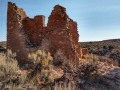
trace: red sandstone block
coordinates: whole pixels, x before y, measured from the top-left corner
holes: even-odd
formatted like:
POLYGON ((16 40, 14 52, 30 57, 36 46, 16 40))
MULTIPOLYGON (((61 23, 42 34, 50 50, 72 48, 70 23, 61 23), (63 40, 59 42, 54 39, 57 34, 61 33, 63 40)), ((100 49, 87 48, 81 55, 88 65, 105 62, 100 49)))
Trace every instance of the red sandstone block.
POLYGON ((82 56, 88 54, 88 49, 86 48, 82 48, 82 56))

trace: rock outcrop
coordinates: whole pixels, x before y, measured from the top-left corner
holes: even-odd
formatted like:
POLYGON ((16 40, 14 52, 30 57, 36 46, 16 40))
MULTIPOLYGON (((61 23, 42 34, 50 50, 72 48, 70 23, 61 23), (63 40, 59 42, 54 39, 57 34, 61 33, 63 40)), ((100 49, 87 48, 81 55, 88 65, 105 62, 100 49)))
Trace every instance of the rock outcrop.
POLYGON ((23 9, 18 8, 14 3, 9 2, 8 4, 7 23, 7 49, 10 49, 17 54, 17 59, 19 63, 26 63, 28 54, 29 53, 39 49, 43 49, 47 50, 54 56, 55 53, 59 50, 61 50, 65 56, 69 59, 77 61, 81 56, 82 54, 78 41, 79 35, 77 29, 77 23, 71 19, 69 17, 66 12, 66 9, 63 7, 59 5, 55 5, 54 9, 49 17, 48 22, 46 27, 45 22, 45 16, 41 15, 38 15, 33 18, 29 18, 26 14, 23 9))

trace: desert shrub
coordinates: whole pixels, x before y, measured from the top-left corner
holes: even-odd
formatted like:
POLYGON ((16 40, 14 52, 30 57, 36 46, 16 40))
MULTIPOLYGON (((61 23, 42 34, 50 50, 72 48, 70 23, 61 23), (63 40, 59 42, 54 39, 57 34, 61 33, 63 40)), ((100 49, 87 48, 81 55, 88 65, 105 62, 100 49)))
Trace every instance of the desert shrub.
POLYGON ((52 62, 53 59, 50 53, 48 52, 43 51, 45 50, 37 50, 37 51, 29 54, 28 57, 33 63, 35 66, 38 66, 38 64, 41 65, 41 69, 43 68, 50 67, 48 66, 53 63, 52 62))
POLYGON ((25 73, 18 67, 18 64, 16 58, 15 60, 16 54, 11 52, 11 50, 10 49, 7 53, 7 55, 1 53, 0 56, 0 83, 0 89, 2 90, 6 89, 4 90, 51 90, 51 88, 54 88, 54 90, 63 90, 67 89, 71 90, 75 90, 73 86, 71 88, 71 84, 67 85, 68 84, 60 84, 62 85, 56 84, 54 86, 54 82, 55 78, 59 78, 60 77, 60 73, 55 71, 57 69, 52 69, 55 67, 52 64, 53 59, 52 58, 49 52, 45 52, 44 50, 39 50, 33 53, 29 54, 29 59, 33 62, 33 66, 34 66, 32 70, 30 70, 29 68, 28 73, 23 74, 25 73))
POLYGON ((8 54, 6 54, 8 59, 12 58, 10 59, 16 59, 16 53, 14 51, 14 53, 10 50, 8 48, 7 53, 8 54))
POLYGON ((53 79, 54 78, 50 77, 51 72, 53 71, 53 67, 52 62, 53 59, 49 52, 47 52, 43 50, 39 50, 33 53, 30 53, 28 56, 31 61, 33 62, 34 66, 33 70, 32 71, 29 75, 29 76, 27 77, 32 78, 33 81, 37 84, 47 84, 53 81, 53 79))
POLYGON ((45 85, 40 85, 43 84, 48 84, 52 78, 50 77, 48 77, 50 72, 52 71, 50 69, 53 67, 51 66, 50 65, 51 60, 52 62, 52 58, 50 54, 50 53, 43 51, 36 51, 36 52, 31 54, 31 56, 28 56, 33 60, 35 61, 33 61, 35 68, 34 67, 32 71, 30 70, 28 70, 28 71, 24 73, 24 70, 21 70, 18 65, 16 58, 15 60, 16 54, 11 52, 11 50, 9 50, 6 55, 2 53, 0 53, 0 63, 1 61, 0 66, 0 90, 32 90, 30 89, 35 90, 43 90, 45 89, 40 89, 40 88, 45 85), (36 59, 34 54, 35 54, 39 55, 36 57, 36 59), (41 66, 38 65, 43 65, 41 66), (38 85, 40 86, 37 86, 38 85))
POLYGON ((95 77, 98 73, 98 67, 99 69, 98 64, 98 57, 92 54, 89 54, 85 56, 85 59, 81 60, 80 65, 79 65, 77 73, 80 78, 80 79, 84 81, 84 83, 89 79, 91 79, 95 77))
POLYGON ((0 53, 5 53, 6 51, 6 49, 2 46, 0 46, 0 53))
MULTIPOLYGON (((60 50, 58 50, 55 54, 53 60, 53 65, 56 67, 60 67, 64 72, 65 73, 70 73, 71 71, 71 73, 76 71, 77 67, 78 67, 78 63, 77 62, 76 64, 77 60, 67 59, 63 52, 60 50)), ((78 62, 79 62, 79 61, 78 60, 78 62)))
POLYGON ((112 50, 114 49, 114 46, 110 45, 108 46, 103 46, 103 49, 107 49, 111 51, 112 50))
POLYGON ((89 43, 92 44, 92 42, 89 43))
POLYGON ((109 50, 113 50, 114 48, 114 46, 110 45, 108 47, 109 50))
POLYGON ((8 56, 6 58, 6 55, 1 53, 0 56, 0 72, 5 74, 6 75, 12 75, 18 70, 19 70, 18 64, 16 60, 8 56))
POLYGON ((67 59, 64 55, 61 50, 58 50, 55 54, 53 60, 54 58, 53 63, 55 66, 60 66, 66 63, 67 63, 67 59))
POLYGON ((3 48, 1 45, 0 48, 3 48))
POLYGON ((6 54, 0 53, 0 77, 1 87, 0 88, 2 89, 6 87, 4 86, 10 83, 14 83, 16 81, 17 77, 17 72, 19 69, 18 64, 16 60, 10 57, 5 55, 6 54))
POLYGON ((108 47, 107 46, 103 46, 103 49, 108 49, 108 47))
POLYGON ((110 56, 109 58, 105 57, 99 57, 99 62, 104 62, 102 63, 106 64, 110 66, 111 65, 118 66, 118 61, 116 60, 110 59, 110 56))
POLYGON ((8 54, 0 53, 0 90, 28 90, 30 85, 32 87, 36 87, 37 86, 32 86, 34 85, 30 83, 28 78, 27 77, 27 73, 25 74, 19 74, 20 70, 21 71, 18 64, 17 60, 15 59, 16 55, 14 52, 13 54, 11 50, 8 50, 7 53, 8 54))

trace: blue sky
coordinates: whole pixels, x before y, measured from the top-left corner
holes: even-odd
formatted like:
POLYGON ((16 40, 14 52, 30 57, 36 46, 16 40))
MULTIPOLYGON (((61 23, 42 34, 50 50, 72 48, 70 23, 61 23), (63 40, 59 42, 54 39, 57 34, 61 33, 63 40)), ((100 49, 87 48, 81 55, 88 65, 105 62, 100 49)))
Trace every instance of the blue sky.
MULTIPOLYGON (((58 4, 59 4, 63 6, 67 9, 67 13, 69 16, 71 18, 78 23, 78 30, 80 35, 79 40, 80 41, 98 41, 107 39, 111 39, 120 38, 120 0, 9 0, 9 1, 16 3, 18 7, 23 8, 26 12, 28 16, 32 18, 36 15, 45 15, 46 17, 46 22, 47 24, 48 17, 53 9, 54 6, 58 4)), ((7 8, 7 4, 8 0, 0 0, 0 41, 2 41, 6 40, 6 30, 7 8)))

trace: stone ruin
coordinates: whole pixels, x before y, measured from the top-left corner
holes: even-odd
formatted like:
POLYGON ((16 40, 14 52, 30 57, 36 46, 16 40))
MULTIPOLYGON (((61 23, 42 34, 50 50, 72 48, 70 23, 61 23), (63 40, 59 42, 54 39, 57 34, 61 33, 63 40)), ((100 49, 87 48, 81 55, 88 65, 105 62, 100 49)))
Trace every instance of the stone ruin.
MULTIPOLYGON (((59 50, 63 52, 63 53, 68 59, 73 60, 77 60, 81 57, 82 53, 82 50, 79 45, 78 41, 79 35, 77 29, 77 23, 71 19, 69 17, 66 12, 66 9, 63 7, 59 5, 56 5, 53 10, 50 16, 49 16, 47 25, 45 25, 45 16, 41 15, 38 15, 33 18, 30 18, 28 17, 23 9, 19 8, 15 5, 15 3, 8 2, 7 22, 7 49, 11 49, 13 51, 11 52, 16 52, 18 62, 21 64, 29 63, 28 58, 28 54, 37 50, 42 49, 48 50, 52 55, 54 58, 54 54, 59 50)), ((84 53, 85 54, 86 50, 84 53)))

